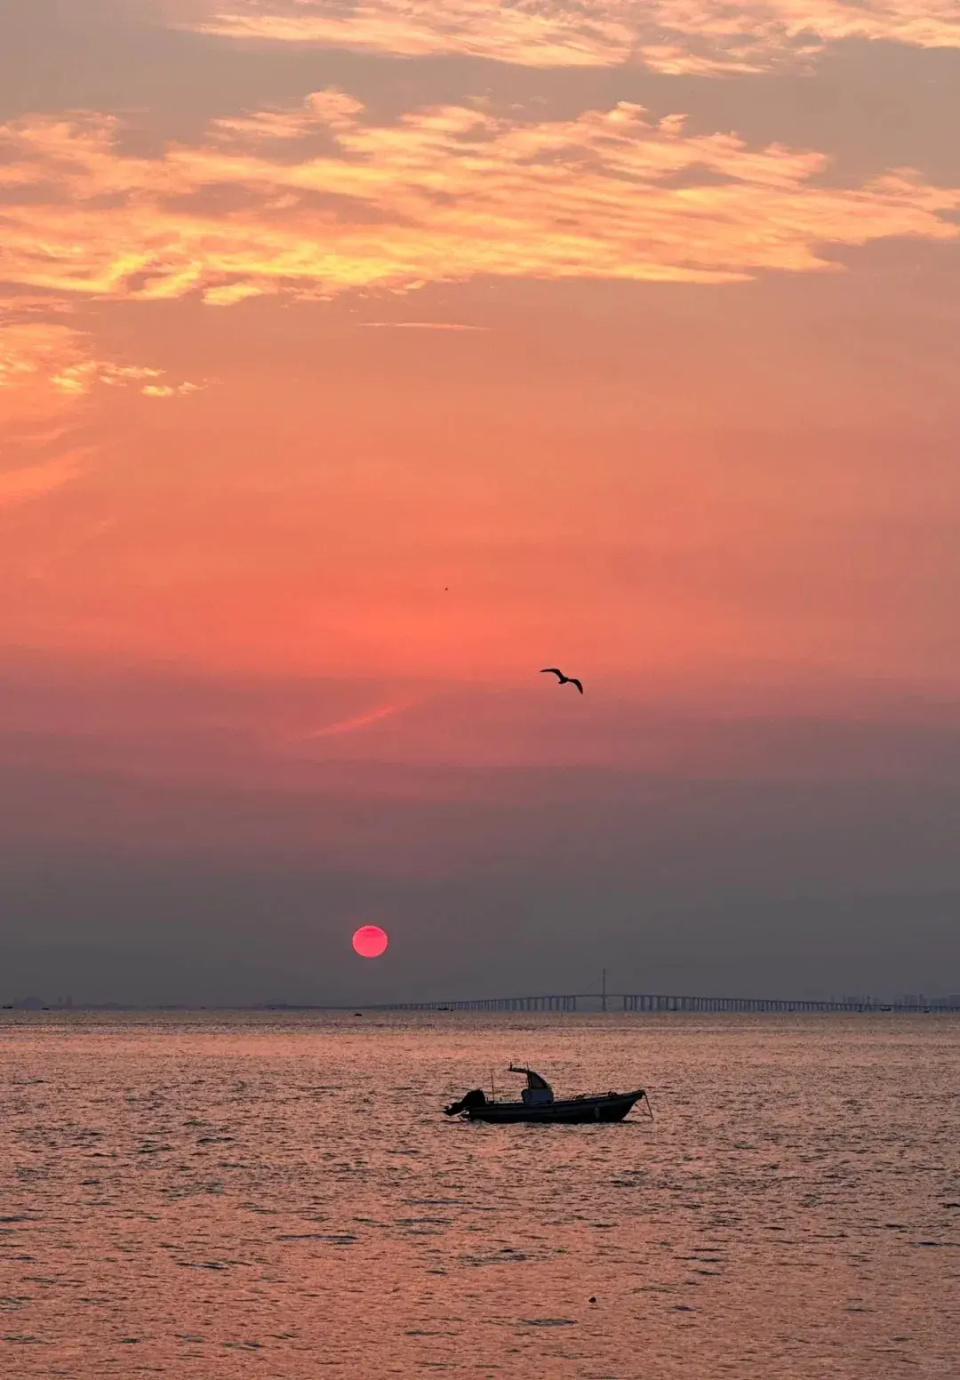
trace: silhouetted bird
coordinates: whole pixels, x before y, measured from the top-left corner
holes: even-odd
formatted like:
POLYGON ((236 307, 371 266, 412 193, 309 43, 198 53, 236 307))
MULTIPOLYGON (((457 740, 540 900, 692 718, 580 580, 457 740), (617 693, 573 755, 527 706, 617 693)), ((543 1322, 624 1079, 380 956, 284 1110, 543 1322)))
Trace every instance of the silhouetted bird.
POLYGON ((583 694, 583 687, 579 679, 567 676, 558 668, 543 668, 540 673, 550 673, 555 674, 558 678, 558 683, 561 685, 569 683, 575 685, 579 692, 583 694))

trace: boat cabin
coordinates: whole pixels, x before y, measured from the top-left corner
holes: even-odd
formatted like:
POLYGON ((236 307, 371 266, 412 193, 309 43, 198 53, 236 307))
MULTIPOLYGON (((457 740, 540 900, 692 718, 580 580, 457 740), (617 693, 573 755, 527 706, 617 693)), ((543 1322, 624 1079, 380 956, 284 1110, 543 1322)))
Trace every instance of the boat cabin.
POLYGON ((554 1099, 553 1090, 542 1076, 530 1069, 510 1065, 510 1071, 526 1075, 527 1084, 521 1093, 523 1103, 527 1106, 538 1106, 552 1103, 554 1099))

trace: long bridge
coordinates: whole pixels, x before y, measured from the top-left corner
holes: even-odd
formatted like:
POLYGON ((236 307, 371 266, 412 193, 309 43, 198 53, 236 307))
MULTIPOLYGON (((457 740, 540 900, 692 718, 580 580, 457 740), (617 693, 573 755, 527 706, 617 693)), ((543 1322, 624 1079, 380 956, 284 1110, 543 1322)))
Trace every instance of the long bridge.
POLYGON ((370 1010, 417 1012, 574 1012, 598 1009, 602 1011, 619 1010, 626 1013, 660 1013, 673 1012, 708 1013, 925 1013, 960 1012, 960 996, 931 999, 920 998, 886 1002, 874 998, 829 1000, 678 995, 657 993, 601 993, 548 994, 441 1001, 389 1003, 366 1007, 370 1010))

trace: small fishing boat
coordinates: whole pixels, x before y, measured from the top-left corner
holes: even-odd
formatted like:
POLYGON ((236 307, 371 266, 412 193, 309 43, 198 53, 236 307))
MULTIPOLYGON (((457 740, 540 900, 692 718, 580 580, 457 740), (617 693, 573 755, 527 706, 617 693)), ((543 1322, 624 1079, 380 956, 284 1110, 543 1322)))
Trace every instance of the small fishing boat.
POLYGON ((648 1114, 652 1117, 645 1091, 640 1089, 625 1093, 610 1092, 596 1095, 583 1095, 569 1099, 556 1099, 550 1086, 542 1076, 532 1070, 511 1065, 508 1071, 526 1076, 527 1082, 519 1101, 500 1101, 488 1098, 482 1089, 471 1090, 459 1101, 444 1108, 445 1114, 467 1120, 497 1123, 532 1122, 573 1124, 622 1121, 638 1101, 645 1100, 648 1114))

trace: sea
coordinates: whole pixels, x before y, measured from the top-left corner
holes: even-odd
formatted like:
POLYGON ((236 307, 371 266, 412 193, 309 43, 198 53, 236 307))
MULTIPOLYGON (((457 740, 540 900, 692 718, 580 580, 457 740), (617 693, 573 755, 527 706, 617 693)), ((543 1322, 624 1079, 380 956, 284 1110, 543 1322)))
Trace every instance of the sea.
POLYGON ((451 1376, 557 1380, 893 1380, 897 1377, 960 1377, 960 1020, 954 1016, 516 1015, 325 1013, 3 1014, 0 1021, 0 1374, 7 1380, 59 1376, 76 1380, 165 1375, 180 1380, 219 1380, 451 1376), (635 1110, 623 1125, 493 1127, 444 1117, 441 1106, 475 1086, 515 1093, 509 1062, 537 1068, 561 1094, 647 1087, 654 1119, 635 1110))

